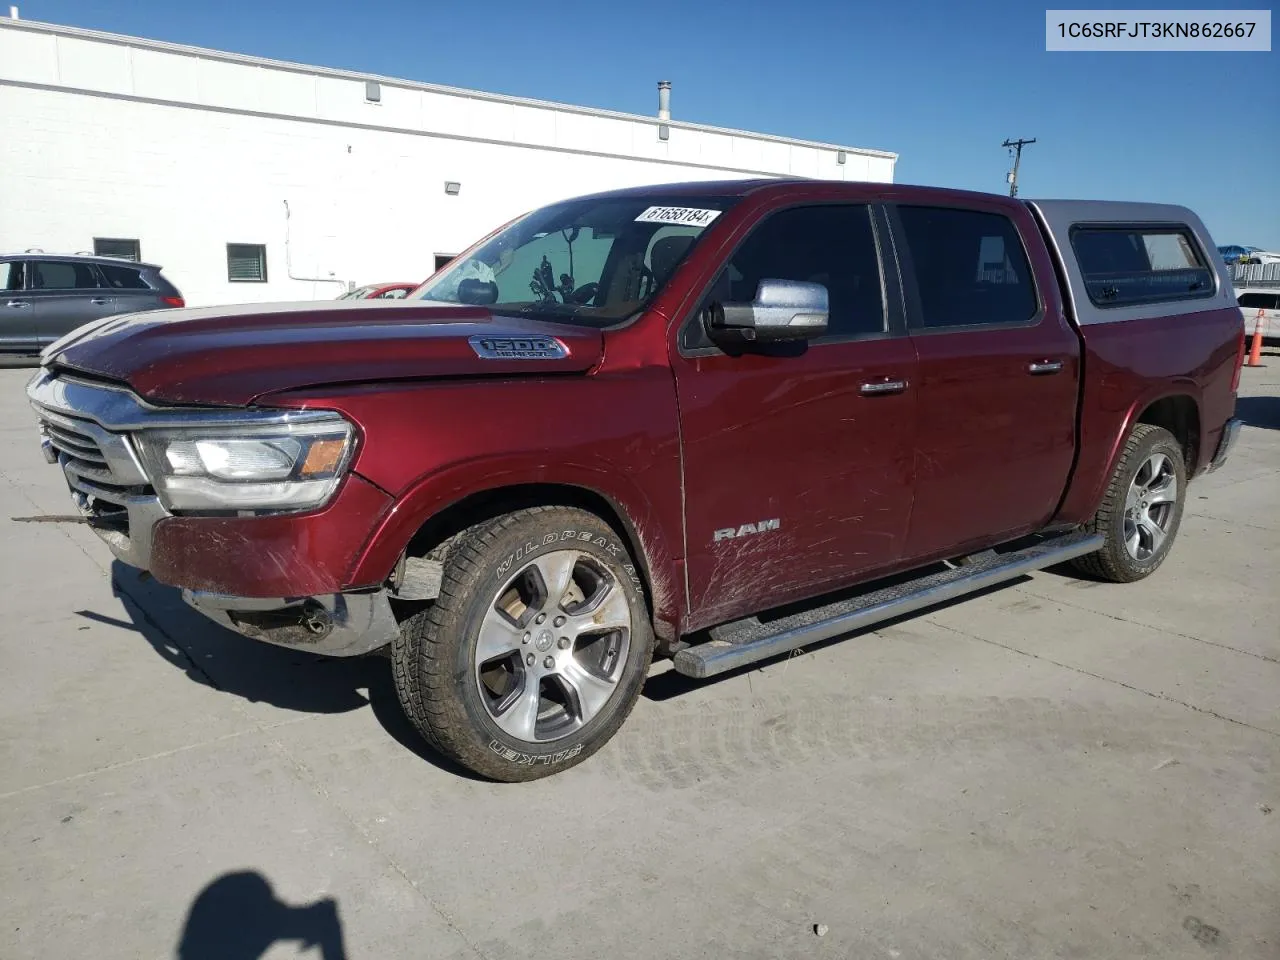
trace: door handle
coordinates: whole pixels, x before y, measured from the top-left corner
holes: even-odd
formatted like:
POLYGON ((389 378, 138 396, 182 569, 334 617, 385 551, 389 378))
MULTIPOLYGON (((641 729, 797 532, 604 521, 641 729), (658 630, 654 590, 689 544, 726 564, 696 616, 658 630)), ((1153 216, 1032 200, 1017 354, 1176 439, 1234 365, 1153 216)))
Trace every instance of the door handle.
POLYGON ((1040 360, 1031 362, 1028 367, 1028 372, 1033 375, 1046 375, 1058 373, 1063 369, 1063 362, 1060 360, 1040 360))
POLYGON ((19 300, 9 300, 6 305, 7 307, 16 309, 29 308, 31 305, 29 301, 19 300))
POLYGON ((901 393, 907 388, 907 381, 903 379, 889 379, 864 382, 860 388, 860 394, 869 396, 901 393))
POLYGON ((97 297, 90 300, 90 303, 96 305, 105 305, 114 302, 112 298, 97 297))

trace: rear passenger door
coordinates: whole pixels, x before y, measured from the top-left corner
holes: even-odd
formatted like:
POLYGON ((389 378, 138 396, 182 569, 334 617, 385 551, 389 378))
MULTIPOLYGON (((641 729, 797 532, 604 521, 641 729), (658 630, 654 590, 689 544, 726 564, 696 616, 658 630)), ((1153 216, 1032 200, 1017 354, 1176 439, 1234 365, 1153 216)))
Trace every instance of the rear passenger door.
POLYGON ((36 335, 41 345, 46 345, 84 324, 103 316, 116 312, 112 293, 103 287, 103 283, 93 264, 68 260, 44 260, 34 259, 29 262, 29 295, 33 304, 36 335))
POLYGON ((1056 289, 1038 290, 1022 235, 1036 237, 1034 224, 1025 208, 980 201, 962 206, 897 205, 890 212, 904 272, 908 325, 919 361, 915 471, 916 495, 905 552, 913 560, 953 555, 1033 531, 1050 519, 1062 494, 1073 461, 1080 345, 1064 314, 1056 289))
POLYGON ((125 265, 102 263, 95 265, 109 293, 105 294, 112 301, 100 315, 136 312, 166 306, 161 301, 159 291, 153 290, 144 280, 139 269, 125 265))

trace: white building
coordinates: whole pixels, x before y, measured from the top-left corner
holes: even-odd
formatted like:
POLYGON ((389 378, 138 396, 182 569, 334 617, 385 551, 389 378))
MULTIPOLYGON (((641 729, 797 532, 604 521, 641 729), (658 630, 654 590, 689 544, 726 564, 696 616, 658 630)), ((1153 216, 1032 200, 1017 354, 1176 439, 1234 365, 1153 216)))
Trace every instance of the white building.
POLYGON ((781 175, 890 182, 897 157, 894 153, 805 141, 301 65, 0 17, 0 252, 139 252, 142 259, 159 263, 191 304, 332 298, 349 284, 424 279, 445 258, 512 217, 547 202, 592 191, 646 183, 781 175))

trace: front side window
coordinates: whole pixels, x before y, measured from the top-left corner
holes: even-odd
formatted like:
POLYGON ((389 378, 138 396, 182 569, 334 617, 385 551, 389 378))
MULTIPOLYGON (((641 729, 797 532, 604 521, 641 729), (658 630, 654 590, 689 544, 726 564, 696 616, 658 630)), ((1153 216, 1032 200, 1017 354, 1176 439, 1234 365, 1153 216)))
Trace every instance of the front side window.
POLYGON ((59 290, 94 289, 100 286, 97 274, 92 264, 62 261, 33 261, 31 265, 32 271, 32 279, 31 288, 38 290, 59 290))
POLYGON ((918 329, 1023 324, 1032 321, 1038 313, 1039 305, 1024 247, 1014 224, 1004 215, 960 208, 901 206, 897 208, 911 259, 920 301, 918 315, 911 318, 911 327, 918 329))
POLYGON ((25 265, 24 261, 0 262, 0 289, 7 291, 19 291, 24 289, 25 265))
POLYGON ((228 280, 232 282, 267 282, 266 247, 261 244, 227 244, 228 280))
POLYGON ((1078 226, 1072 229, 1070 239, 1091 302, 1100 307, 1120 306, 1208 297, 1214 294, 1213 275, 1201 257, 1189 229, 1183 226, 1155 227, 1110 225, 1095 227, 1078 226))
POLYGON ((536 314, 542 318, 602 326, 618 322, 640 310, 659 292, 699 238, 736 198, 691 196, 660 198, 646 196, 575 200, 543 208, 526 215, 465 256, 459 256, 408 296, 440 303, 491 305, 493 309, 536 314))
POLYGON ((868 205, 825 205, 784 210, 768 218, 733 254, 727 266, 730 302, 752 302, 762 279, 777 279, 819 283, 827 289, 829 308, 828 330, 823 339, 837 339, 883 333, 887 327, 879 263, 868 205))

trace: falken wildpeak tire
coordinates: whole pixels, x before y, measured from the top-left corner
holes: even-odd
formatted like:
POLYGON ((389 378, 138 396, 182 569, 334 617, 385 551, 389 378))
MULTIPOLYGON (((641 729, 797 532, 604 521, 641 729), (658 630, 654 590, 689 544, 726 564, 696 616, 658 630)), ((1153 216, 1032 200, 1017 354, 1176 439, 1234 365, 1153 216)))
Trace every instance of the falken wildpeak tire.
POLYGON ((1175 437, 1167 429, 1149 424, 1137 424, 1130 433, 1100 506, 1086 529, 1103 535, 1106 541, 1100 550, 1072 561, 1076 568, 1091 576, 1117 583, 1133 582, 1148 576, 1163 563, 1176 537, 1185 503, 1187 484, 1184 452, 1175 437))
POLYGON ((409 720, 437 750, 485 778, 510 782, 532 780, 564 770, 590 757, 616 733, 636 702, 652 657, 653 636, 643 589, 633 558, 609 525, 592 513, 569 507, 536 507, 508 514, 471 530, 447 553, 438 600, 402 622, 390 654, 398 696, 409 720))

